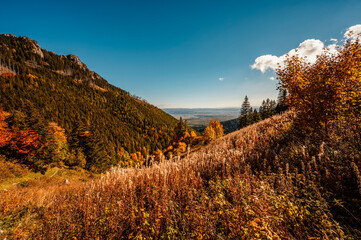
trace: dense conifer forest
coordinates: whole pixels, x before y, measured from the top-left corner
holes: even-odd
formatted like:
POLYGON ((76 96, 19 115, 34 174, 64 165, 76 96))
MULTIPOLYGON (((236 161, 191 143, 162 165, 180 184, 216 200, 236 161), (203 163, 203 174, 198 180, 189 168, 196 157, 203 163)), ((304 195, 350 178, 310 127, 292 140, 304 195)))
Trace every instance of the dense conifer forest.
MULTIPOLYGON (((39 134, 39 147, 32 149, 32 158, 37 160, 30 160, 28 156, 24 156, 23 162, 32 162, 29 167, 39 170, 49 163, 60 163, 71 166, 76 165, 98 172, 104 171, 112 165, 131 165, 142 164, 147 156, 158 150, 162 150, 166 148, 173 137, 173 130, 178 121, 158 108, 135 96, 110 84, 97 74, 91 71, 74 55, 60 56, 40 48, 35 41, 25 37, 17 37, 10 35, 0 35, 0 103, 2 110, 10 113, 6 120, 11 128, 18 128, 22 130, 32 130, 39 134), (62 147, 51 147, 49 128, 50 124, 56 124, 66 137, 62 147), (67 161, 53 154, 49 148, 53 148, 65 154, 71 154, 75 160, 67 161)), ((14 158, 14 154, 4 146, 0 153, 9 158, 14 158)))

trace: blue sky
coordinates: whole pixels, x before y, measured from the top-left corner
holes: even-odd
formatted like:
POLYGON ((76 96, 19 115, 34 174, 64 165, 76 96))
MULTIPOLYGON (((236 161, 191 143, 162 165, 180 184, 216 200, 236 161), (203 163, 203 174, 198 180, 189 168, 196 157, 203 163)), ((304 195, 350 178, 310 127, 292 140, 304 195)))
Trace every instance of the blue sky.
POLYGON ((59 54, 75 54, 92 70, 99 74, 111 83, 160 107, 239 107, 247 94, 252 105, 259 105, 264 98, 277 98, 276 82, 269 79, 275 75, 270 68, 264 73, 250 67, 258 56, 269 54, 280 56, 295 48, 306 39, 318 39, 330 45, 330 38, 341 39, 347 28, 361 23, 361 1, 322 1, 318 0, 288 1, 230 1, 194 0, 142 1, 138 0, 119 1, 1 1, 0 32, 29 37, 37 41, 41 47, 59 54))

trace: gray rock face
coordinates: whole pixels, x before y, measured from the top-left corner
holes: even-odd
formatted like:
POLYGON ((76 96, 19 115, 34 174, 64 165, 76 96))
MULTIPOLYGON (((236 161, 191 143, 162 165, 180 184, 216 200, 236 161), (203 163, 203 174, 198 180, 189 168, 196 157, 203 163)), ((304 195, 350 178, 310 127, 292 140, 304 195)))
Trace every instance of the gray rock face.
POLYGON ((44 58, 44 55, 41 49, 37 43, 35 44, 33 44, 33 52, 37 54, 42 58, 44 58))
MULTIPOLYGON (((41 48, 40 47, 37 42, 27 37, 23 36, 24 37, 19 37, 19 39, 21 39, 29 43, 30 43, 31 47, 30 51, 34 53, 39 55, 42 59, 44 56, 44 55, 41 48)), ((0 34, 7 37, 18 38, 15 35, 11 34, 0 34)), ((6 45, 5 47, 7 47, 6 45)))
POLYGON ((40 47, 37 42, 27 37, 23 37, 21 38, 29 42, 30 44, 31 42, 32 47, 31 51, 36 54, 38 54, 42 59, 44 56, 44 55, 40 47))
POLYGON ((86 65, 80 61, 79 57, 77 57, 77 56, 73 54, 70 54, 66 56, 67 58, 78 65, 83 68, 86 68, 86 65))

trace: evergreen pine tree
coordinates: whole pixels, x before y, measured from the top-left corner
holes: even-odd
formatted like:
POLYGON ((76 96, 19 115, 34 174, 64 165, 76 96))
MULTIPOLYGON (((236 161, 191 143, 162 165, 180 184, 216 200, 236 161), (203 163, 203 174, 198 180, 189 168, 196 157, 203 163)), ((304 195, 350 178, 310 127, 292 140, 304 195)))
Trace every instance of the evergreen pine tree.
POLYGON ((252 107, 251 109, 250 103, 247 96, 245 96, 245 98, 242 104, 241 111, 240 110, 239 124, 239 128, 245 127, 251 123, 250 120, 250 116, 252 112, 252 107))
POLYGON ((262 120, 260 114, 257 110, 258 109, 254 109, 252 115, 252 123, 254 123, 258 122, 262 120))
POLYGON ((183 122, 183 120, 181 116, 180 119, 176 126, 174 130, 175 134, 175 138, 176 140, 180 140, 185 134, 187 130, 187 121, 183 122))
POLYGON ((278 89, 279 91, 277 101, 276 112, 279 113, 287 110, 287 106, 286 102, 287 98, 287 90, 285 89, 281 86, 279 86, 278 89))

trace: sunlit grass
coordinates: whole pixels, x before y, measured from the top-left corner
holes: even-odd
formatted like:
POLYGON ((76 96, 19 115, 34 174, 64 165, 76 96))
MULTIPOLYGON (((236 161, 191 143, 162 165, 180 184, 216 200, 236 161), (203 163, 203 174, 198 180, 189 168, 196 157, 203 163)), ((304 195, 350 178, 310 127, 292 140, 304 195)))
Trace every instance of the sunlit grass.
MULTIPOLYGON (((15 189, 0 193, 0 228, 4 230, 4 234, 11 238, 46 239, 187 239, 284 239, 327 238, 332 239, 344 237, 344 233, 330 212, 330 206, 322 186, 331 188, 339 177, 337 175, 347 171, 330 166, 334 164, 330 154, 325 151, 326 145, 311 147, 289 137, 292 126, 293 113, 289 112, 266 120, 225 136, 217 140, 182 159, 176 157, 153 164, 149 167, 126 169, 115 167, 98 179, 84 183, 56 184, 15 189)), ((341 177, 345 182, 356 177, 349 174, 341 177)))

